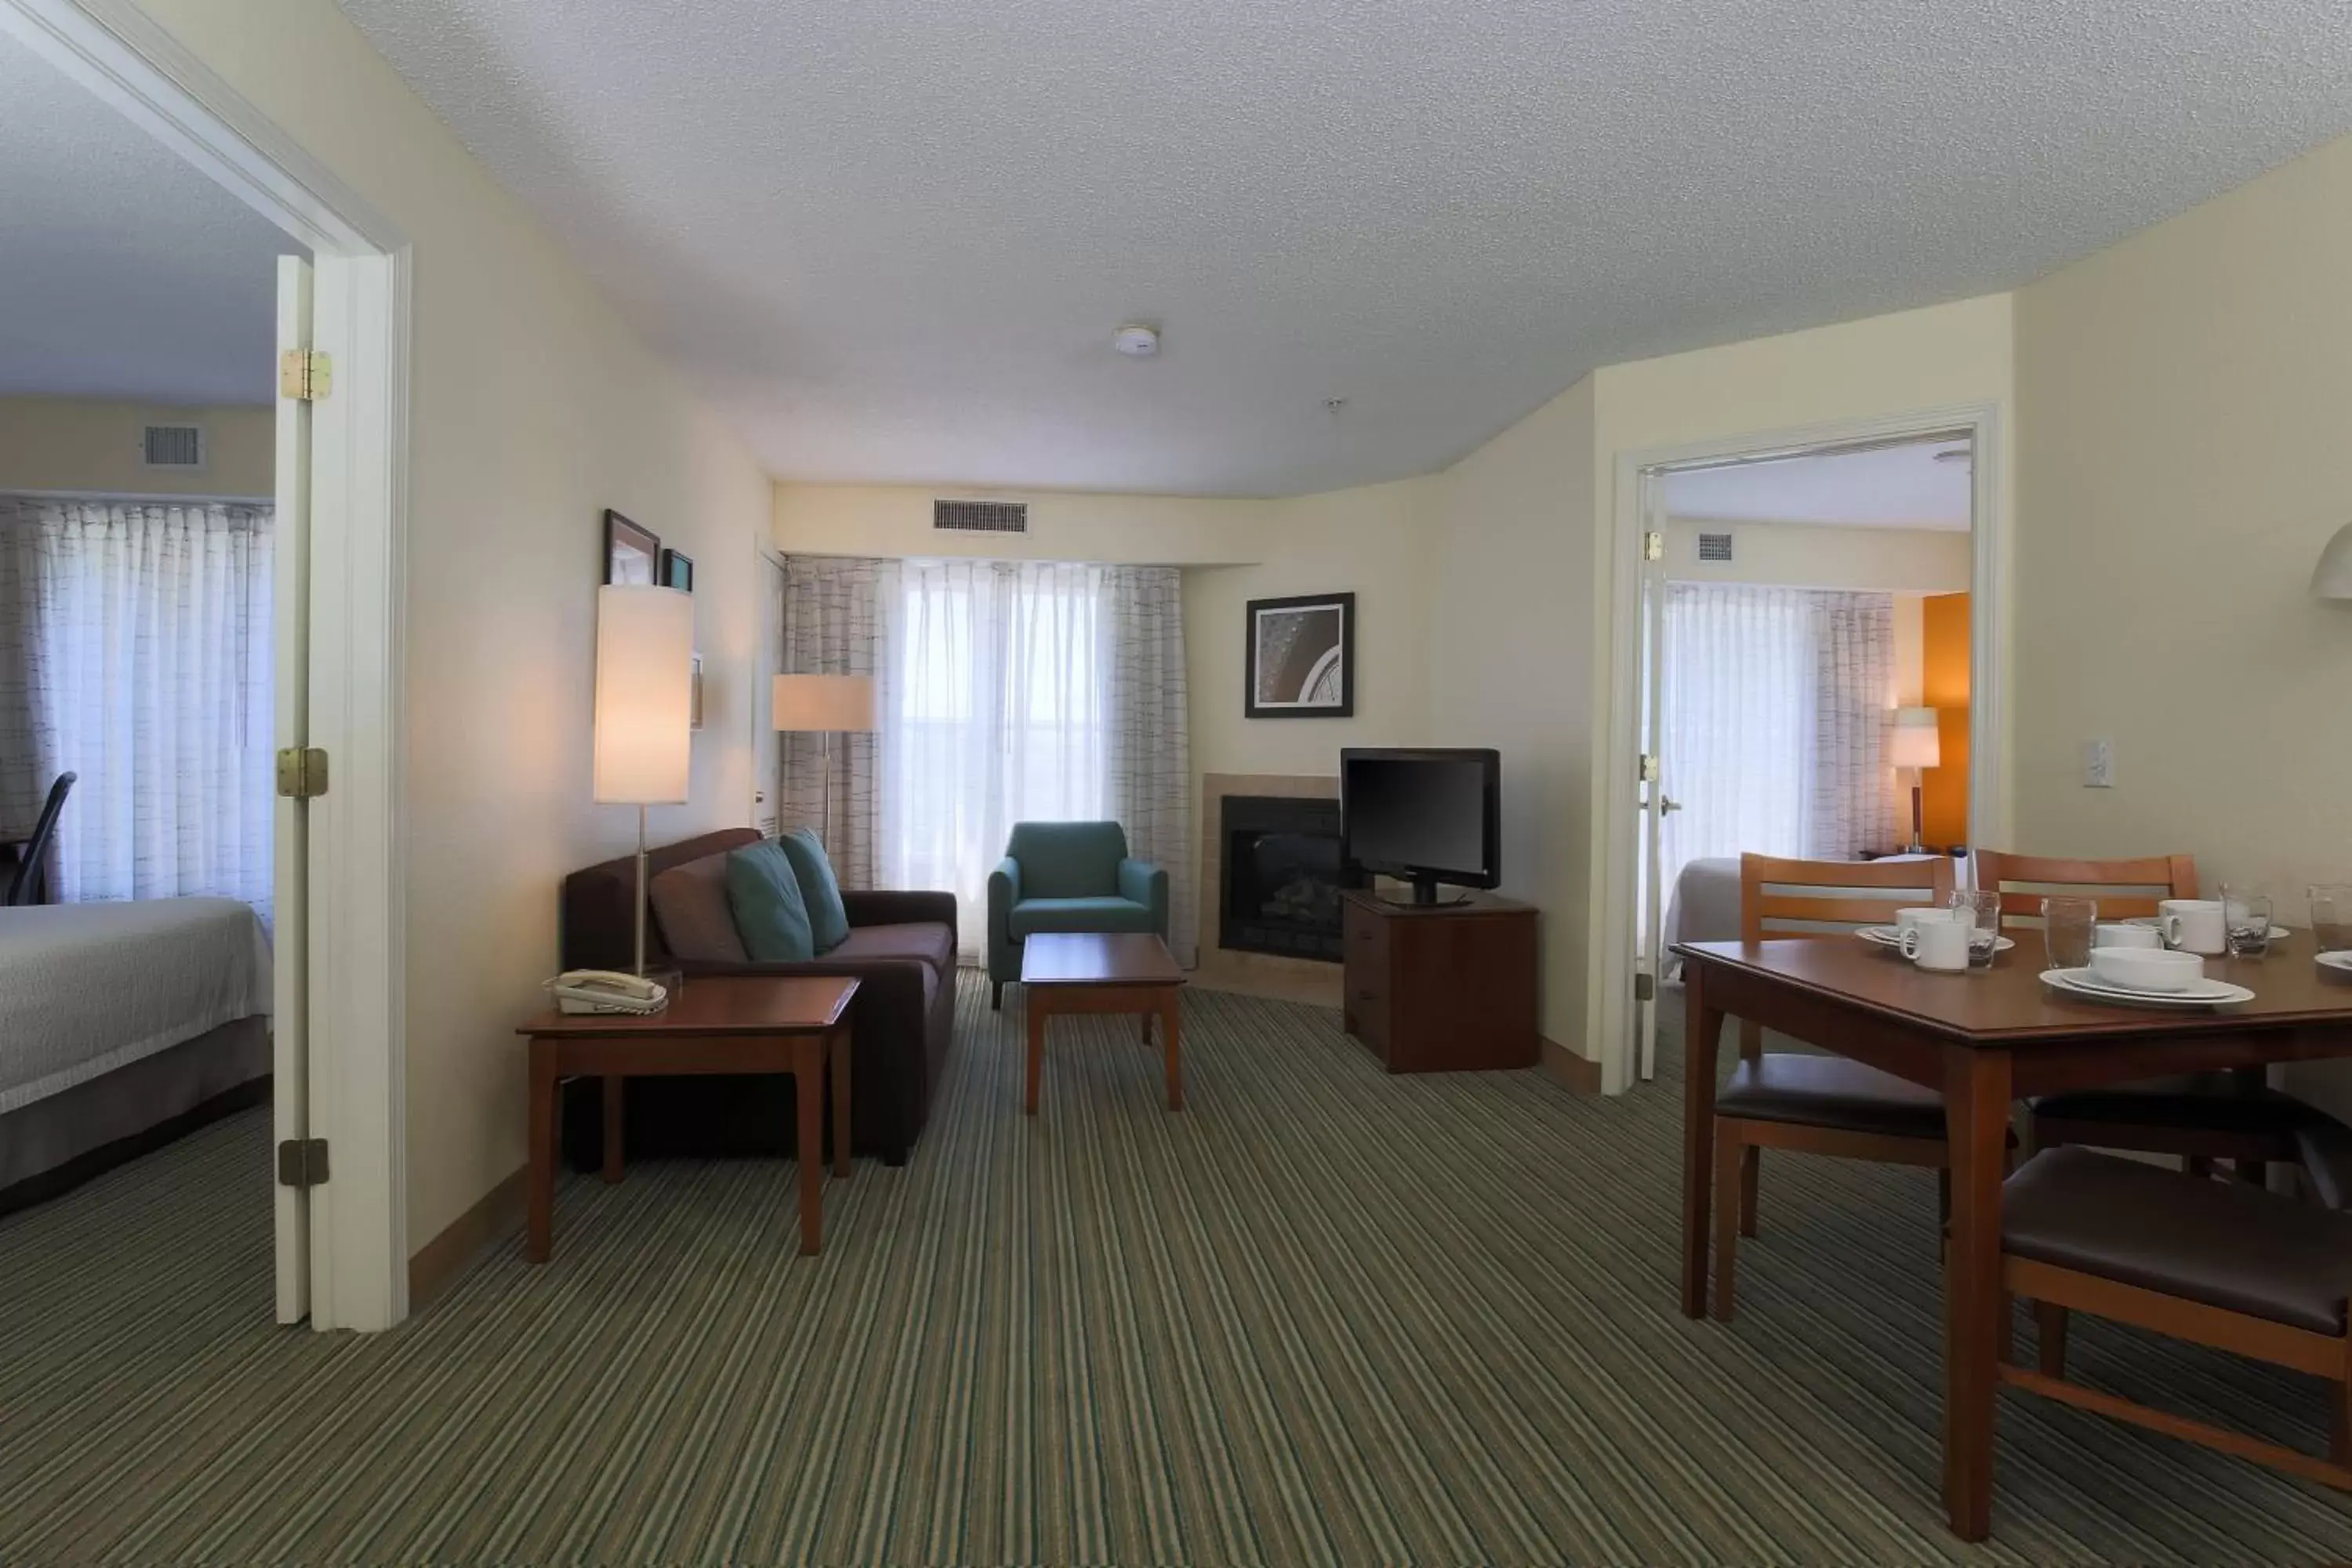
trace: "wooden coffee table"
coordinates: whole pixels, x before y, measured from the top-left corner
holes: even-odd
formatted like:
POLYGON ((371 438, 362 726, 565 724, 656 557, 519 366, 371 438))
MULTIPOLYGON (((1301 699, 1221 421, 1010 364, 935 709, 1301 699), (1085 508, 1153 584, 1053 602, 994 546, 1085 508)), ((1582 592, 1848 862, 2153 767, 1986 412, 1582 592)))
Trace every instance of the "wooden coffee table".
POLYGON ((1022 972, 1027 1022, 1025 1110, 1034 1116, 1037 1106, 1047 1019, 1056 1015, 1140 1013, 1143 1042, 1150 1044, 1152 1014, 1161 1018, 1169 1110, 1182 1110, 1179 994, 1186 981, 1162 938, 1150 933, 1041 933, 1024 939, 1022 972))
POLYGON ((824 1084, 829 1055, 833 1078, 833 1173, 847 1179, 851 1104, 849 1005, 860 984, 855 977, 699 977, 674 990, 667 1008, 655 1015, 543 1013, 518 1029, 530 1045, 529 1262, 544 1264, 551 1255, 559 1083, 565 1076, 592 1075, 603 1077, 604 1181, 617 1184, 623 1173, 623 1085, 629 1076, 791 1072, 795 1079, 802 1256, 817 1254, 822 1237, 824 1084))

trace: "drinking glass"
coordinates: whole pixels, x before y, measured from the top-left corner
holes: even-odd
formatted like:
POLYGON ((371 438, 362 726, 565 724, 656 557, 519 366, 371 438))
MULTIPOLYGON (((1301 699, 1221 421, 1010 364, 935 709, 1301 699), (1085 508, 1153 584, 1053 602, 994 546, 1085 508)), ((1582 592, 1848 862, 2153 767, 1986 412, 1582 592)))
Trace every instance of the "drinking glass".
POLYGON ((1959 889, 1951 894, 1950 906, 1970 921, 1969 959, 1972 967, 1989 966, 1994 959, 2000 926, 2000 897, 1998 891, 1959 889))
POLYGON ((2272 899, 2261 891, 2233 888, 2225 884, 2221 890, 2227 951, 2231 957, 2260 958, 2267 955, 2273 907, 2272 899))
POLYGON ((2079 969, 2088 965, 2096 922, 2096 900, 2074 896, 2053 896, 2043 899, 2041 904, 2049 965, 2054 969, 2079 969))
POLYGON ((2352 949, 2352 884, 2315 884, 2308 889, 2310 915, 2316 950, 2323 952, 2352 949))

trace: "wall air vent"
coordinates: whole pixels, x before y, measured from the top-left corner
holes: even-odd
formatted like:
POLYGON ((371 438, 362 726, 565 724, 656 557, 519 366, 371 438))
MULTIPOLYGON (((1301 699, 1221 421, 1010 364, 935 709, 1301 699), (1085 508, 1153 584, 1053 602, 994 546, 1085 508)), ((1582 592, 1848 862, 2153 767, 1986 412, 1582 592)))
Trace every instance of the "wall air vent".
POLYGON ((142 431, 142 466, 152 468, 199 469, 205 467, 205 447, 204 427, 194 425, 147 425, 142 431))
POLYGON ((1016 502, 934 500, 933 525, 936 530, 996 533, 1026 533, 1027 504, 1016 502))
POLYGON ((1733 545, 1731 533, 1701 532, 1697 536, 1697 557, 1701 562, 1727 563, 1733 561, 1733 545))

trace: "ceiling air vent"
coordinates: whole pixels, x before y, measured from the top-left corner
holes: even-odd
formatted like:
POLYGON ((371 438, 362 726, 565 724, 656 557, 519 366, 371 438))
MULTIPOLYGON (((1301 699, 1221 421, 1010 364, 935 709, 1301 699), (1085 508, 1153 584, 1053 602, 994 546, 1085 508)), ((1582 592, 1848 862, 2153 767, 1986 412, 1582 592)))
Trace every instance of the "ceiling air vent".
POLYGON ((144 426, 142 441, 143 466, 152 468, 199 469, 205 467, 205 435, 203 426, 195 425, 149 425, 144 426))
POLYGON ((936 530, 998 533, 1026 533, 1026 503, 1014 502, 934 500, 933 525, 936 530))
POLYGON ((1733 560, 1732 534, 1726 532, 1718 533, 1702 532, 1697 535, 1697 558, 1702 562, 1729 563, 1733 560))

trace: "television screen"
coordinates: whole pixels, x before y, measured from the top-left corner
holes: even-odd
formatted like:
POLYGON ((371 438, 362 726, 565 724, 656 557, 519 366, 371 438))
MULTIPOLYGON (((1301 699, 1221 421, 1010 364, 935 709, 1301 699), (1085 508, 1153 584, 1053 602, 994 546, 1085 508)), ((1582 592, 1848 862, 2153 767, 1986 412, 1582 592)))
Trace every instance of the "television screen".
POLYGON ((1342 753, 1341 782, 1343 853, 1349 860, 1372 870, 1423 879, 1492 888, 1500 879, 1497 865, 1499 754, 1492 750, 1402 751, 1349 749, 1342 753))

